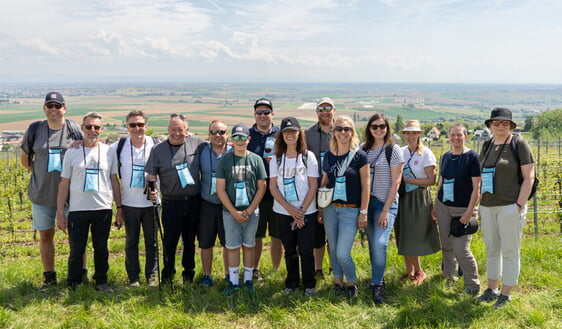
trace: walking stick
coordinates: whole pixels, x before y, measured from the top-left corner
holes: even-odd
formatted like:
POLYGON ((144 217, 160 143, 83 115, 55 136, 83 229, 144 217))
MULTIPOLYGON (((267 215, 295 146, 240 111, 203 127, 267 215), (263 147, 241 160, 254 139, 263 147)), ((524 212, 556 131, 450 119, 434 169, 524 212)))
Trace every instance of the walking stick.
MULTIPOLYGON (((160 222, 159 210, 156 201, 153 201, 153 214, 154 218, 153 222, 154 228, 154 243, 156 250, 157 258, 156 262, 157 266, 157 270, 158 282, 160 292, 162 288, 162 283, 160 269, 160 263, 159 259, 160 259, 159 253, 158 242, 158 232, 160 233, 160 237, 162 241, 162 249, 164 261, 164 264, 167 264, 167 256, 163 236, 162 226, 160 222)), ((149 190, 152 192, 155 191, 155 180, 149 180, 148 183, 149 190)), ((170 279, 170 286, 173 293, 173 284, 170 279)))

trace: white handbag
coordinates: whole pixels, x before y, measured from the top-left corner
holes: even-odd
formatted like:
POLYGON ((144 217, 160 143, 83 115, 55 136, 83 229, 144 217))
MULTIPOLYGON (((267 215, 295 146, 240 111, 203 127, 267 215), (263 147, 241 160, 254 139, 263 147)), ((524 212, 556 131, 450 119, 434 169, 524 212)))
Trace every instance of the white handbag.
POLYGON ((317 201, 318 207, 323 208, 327 207, 332 201, 334 190, 334 188, 320 187, 322 188, 318 188, 317 201))

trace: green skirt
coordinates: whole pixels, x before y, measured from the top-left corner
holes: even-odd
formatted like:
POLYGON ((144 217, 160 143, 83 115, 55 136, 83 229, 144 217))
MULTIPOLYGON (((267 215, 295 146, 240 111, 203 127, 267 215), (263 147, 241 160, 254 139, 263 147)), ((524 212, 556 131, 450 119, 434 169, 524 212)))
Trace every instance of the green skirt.
POLYGON ((395 229, 396 240, 398 249, 398 254, 406 256, 423 256, 435 253, 441 249, 438 231, 437 224, 431 217, 431 213, 433 205, 429 187, 419 188, 401 195, 399 199, 399 207, 394 229, 395 229))

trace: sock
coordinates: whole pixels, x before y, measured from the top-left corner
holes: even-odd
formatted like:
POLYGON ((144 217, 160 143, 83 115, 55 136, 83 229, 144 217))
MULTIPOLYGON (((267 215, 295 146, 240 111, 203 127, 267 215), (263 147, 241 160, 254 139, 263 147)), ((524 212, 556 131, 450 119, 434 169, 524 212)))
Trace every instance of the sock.
POLYGON ((244 267, 244 282, 248 281, 252 281, 253 277, 253 267, 244 267))
POLYGON ((239 277, 238 279, 239 273, 239 268, 237 267, 229 267, 230 282, 234 285, 238 285, 239 283, 239 277))

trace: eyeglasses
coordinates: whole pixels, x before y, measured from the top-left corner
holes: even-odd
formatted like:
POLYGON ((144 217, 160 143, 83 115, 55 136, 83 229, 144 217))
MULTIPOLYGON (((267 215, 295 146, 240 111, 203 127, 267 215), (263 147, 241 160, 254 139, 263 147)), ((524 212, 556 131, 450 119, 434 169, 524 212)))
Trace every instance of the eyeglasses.
POLYGON ((179 117, 180 119, 185 121, 186 120, 186 116, 182 114, 176 113, 172 113, 174 114, 170 114, 170 118, 172 118, 179 117))
POLYGON ((226 130, 209 130, 209 133, 214 136, 216 135, 220 135, 222 136, 226 134, 226 130))
POLYGON ((387 128, 387 125, 385 124, 378 124, 380 125, 375 124, 371 124, 370 127, 372 130, 376 130, 379 129, 383 130, 387 128))
POLYGON ((58 110, 62 108, 63 105, 58 103, 48 103, 50 104, 46 104, 46 106, 49 110, 50 109, 54 108, 58 110))
POLYGON ((233 141, 247 141, 248 137, 249 136, 245 136, 237 135, 236 136, 232 136, 233 141))
POLYGON ((498 126, 502 125, 503 126, 509 126, 511 125, 511 121, 505 120, 492 120, 492 125, 497 127, 498 126))
POLYGON ((342 131, 347 132, 352 131, 353 128, 351 127, 336 126, 335 129, 335 131, 340 132, 342 131))
POLYGON ((269 115, 273 112, 270 110, 256 110, 255 113, 257 115, 269 115))
POLYGON ((137 127, 141 128, 145 127, 146 124, 144 123, 130 123, 127 125, 131 128, 133 128, 137 127))
POLYGON ((316 110, 318 111, 316 112, 331 112, 333 109, 334 108, 330 105, 326 106, 318 106, 316 110))
POLYGON ((101 129, 101 126, 97 125, 93 125, 87 124, 82 126, 87 130, 89 130, 93 128, 97 131, 101 129))

